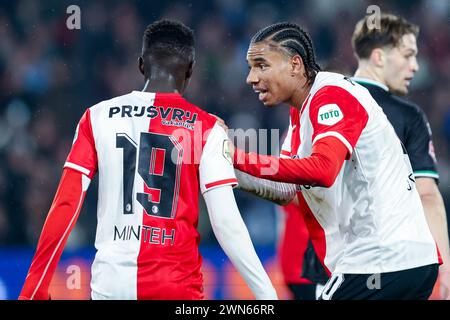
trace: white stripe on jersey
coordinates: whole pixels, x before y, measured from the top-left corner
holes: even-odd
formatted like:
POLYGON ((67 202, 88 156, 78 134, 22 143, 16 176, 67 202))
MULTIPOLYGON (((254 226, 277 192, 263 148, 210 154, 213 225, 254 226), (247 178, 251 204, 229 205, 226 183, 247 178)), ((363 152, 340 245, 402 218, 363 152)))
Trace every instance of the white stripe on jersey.
POLYGON ((65 162, 64 167, 66 167, 71 168, 80 172, 88 176, 89 176, 90 172, 91 171, 83 167, 73 163, 69 162, 65 162))
POLYGON ((327 133, 320 134, 316 136, 312 143, 313 146, 318 140, 319 140, 326 137, 331 136, 335 137, 341 141, 347 148, 348 149, 350 154, 352 154, 353 150, 352 146, 350 144, 346 138, 341 134, 337 132, 325 132, 327 133))
POLYGON ((431 172, 420 171, 416 171, 418 172, 414 172, 414 177, 417 178, 425 177, 430 178, 439 179, 439 175, 440 174, 429 171, 431 172))

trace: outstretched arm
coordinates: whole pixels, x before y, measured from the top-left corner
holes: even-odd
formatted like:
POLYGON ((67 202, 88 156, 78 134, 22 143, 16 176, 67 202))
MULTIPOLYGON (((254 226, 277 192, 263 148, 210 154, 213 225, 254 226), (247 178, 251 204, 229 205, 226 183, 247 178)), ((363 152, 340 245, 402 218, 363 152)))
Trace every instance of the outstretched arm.
POLYGON ((235 201, 234 195, 231 186, 222 186, 207 191, 203 194, 207 207, 212 227, 215 235, 219 243, 233 264, 247 283, 257 299, 266 300, 273 300, 277 299, 277 294, 255 251, 247 229, 243 221, 235 201))
POLYGON ((235 169, 235 174, 238 181, 238 189, 251 193, 259 197, 273 202, 280 205, 287 205, 295 198, 296 194, 296 185, 287 183, 277 182, 261 178, 255 177, 251 175, 241 171, 235 169))
POLYGON ((237 148, 234 155, 234 165, 236 169, 257 177, 276 181, 301 185, 306 185, 328 187, 332 186, 343 165, 344 161, 348 154, 348 149, 340 140, 332 136, 328 136, 317 141, 313 146, 312 153, 309 157, 298 159, 288 159, 252 153, 247 153, 237 148))
POLYGON ((36 251, 20 295, 19 299, 23 300, 44 299, 49 299, 48 288, 69 235, 75 224, 79 215, 90 181, 88 177, 77 171, 67 168, 63 172, 56 194, 48 214, 40 236, 36 251))

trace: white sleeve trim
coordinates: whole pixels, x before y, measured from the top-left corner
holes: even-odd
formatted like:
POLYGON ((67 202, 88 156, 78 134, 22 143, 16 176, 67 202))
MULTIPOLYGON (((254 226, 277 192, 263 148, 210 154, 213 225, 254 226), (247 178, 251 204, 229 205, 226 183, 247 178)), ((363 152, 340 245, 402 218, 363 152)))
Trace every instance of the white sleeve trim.
POLYGON ((220 245, 224 251, 250 288, 257 299, 265 299, 272 300, 277 299, 277 294, 254 249, 250 236, 241 216, 235 200, 231 186, 223 186, 210 190, 203 195, 208 211, 213 231, 220 245))
POLYGON ((424 177, 430 178, 439 179, 439 174, 435 173, 428 172, 428 173, 418 171, 420 172, 413 172, 415 178, 419 178, 424 177))
POLYGON ((322 134, 317 135, 313 141, 312 144, 313 145, 319 140, 326 137, 331 136, 335 137, 341 141, 347 148, 350 154, 352 154, 353 149, 351 145, 345 137, 341 134, 337 132, 331 131, 330 132, 326 132, 322 134))
POLYGON ((291 152, 287 150, 281 150, 280 154, 280 158, 291 158, 291 152))
POLYGON ((225 179, 210 183, 209 183, 205 185, 205 190, 201 193, 204 193, 215 188, 224 186, 228 185, 234 188, 238 186, 238 179, 236 178, 231 178, 229 179, 225 179))
POLYGON ((64 165, 64 167, 66 167, 71 168, 80 172, 88 176, 90 176, 89 175, 91 171, 83 167, 76 164, 70 162, 66 162, 64 165))

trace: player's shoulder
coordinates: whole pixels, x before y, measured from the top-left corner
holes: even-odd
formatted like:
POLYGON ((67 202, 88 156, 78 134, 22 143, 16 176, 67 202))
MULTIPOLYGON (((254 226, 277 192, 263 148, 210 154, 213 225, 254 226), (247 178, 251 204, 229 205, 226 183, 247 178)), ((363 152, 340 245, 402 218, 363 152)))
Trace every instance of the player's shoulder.
POLYGON ((351 77, 342 74, 330 72, 319 72, 317 75, 310 92, 311 98, 311 104, 313 107, 325 104, 335 104, 339 105, 344 101, 351 101, 362 105, 367 109, 376 104, 369 92, 366 88, 353 81, 351 77))
POLYGON ((121 100, 125 98, 124 102, 129 94, 125 94, 125 95, 118 96, 100 101, 91 106, 86 108, 83 112, 83 115, 81 116, 80 123, 92 123, 93 119, 95 119, 99 117, 104 110, 108 110, 111 106, 116 105, 121 105, 121 100))
POLYGON ((352 81, 351 77, 346 76, 338 73, 321 71, 316 76, 315 80, 311 89, 311 97, 319 97, 325 95, 330 95, 334 94, 339 95, 351 95, 356 97, 362 95, 367 94, 367 90, 363 87, 352 81))
POLYGON ((132 98, 133 100, 133 97, 132 92, 118 96, 113 97, 108 99, 102 100, 96 103, 88 108, 91 112, 97 111, 102 109, 106 109, 112 106, 113 105, 120 105, 124 104, 129 103, 132 98))
POLYGON ((397 123, 405 123, 406 126, 410 126, 414 123, 419 123, 428 122, 424 112, 420 107, 420 106, 402 97, 389 93, 381 98, 382 99, 378 98, 377 102, 390 117, 391 122, 394 118, 397 123))
POLYGON ((202 125, 207 127, 206 129, 213 127, 216 121, 216 118, 209 113, 203 108, 191 102, 185 98, 180 96, 181 97, 181 101, 178 107, 183 108, 185 112, 189 112, 190 114, 195 115, 196 121, 196 122, 201 121, 202 125))
POLYGON ((391 93, 390 97, 392 102, 398 109, 400 111, 406 116, 415 117, 421 117, 421 119, 424 115, 424 112, 420 106, 402 97, 397 96, 391 93))
POLYGON ((396 95, 390 92, 388 88, 379 83, 371 82, 367 79, 357 78, 353 79, 362 86, 366 88, 379 105, 381 106, 385 113, 386 113, 392 117, 397 117, 399 121, 405 122, 417 117, 423 117, 424 113, 422 109, 416 104, 411 102, 404 98, 396 95))
POLYGON ((203 119, 208 119, 215 120, 215 118, 209 113, 208 113, 206 109, 195 104, 184 98, 183 99, 185 103, 184 106, 185 108, 194 112, 198 113, 199 117, 200 117, 203 119))

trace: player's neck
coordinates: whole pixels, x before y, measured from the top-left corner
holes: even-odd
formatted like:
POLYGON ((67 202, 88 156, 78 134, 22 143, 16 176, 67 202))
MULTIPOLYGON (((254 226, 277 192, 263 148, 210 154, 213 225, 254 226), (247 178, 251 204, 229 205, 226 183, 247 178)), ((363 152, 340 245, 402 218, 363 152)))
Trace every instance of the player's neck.
POLYGON ((303 86, 298 86, 291 98, 287 103, 291 106, 299 110, 301 110, 301 108, 303 104, 310 92, 312 85, 310 84, 306 84, 303 86))
POLYGON ((376 81, 382 84, 386 85, 386 84, 382 76, 373 68, 367 67, 363 67, 359 66, 354 75, 355 77, 360 78, 364 78, 376 81))
POLYGON ((173 75, 167 72, 158 72, 156 73, 152 73, 148 79, 147 77, 144 87, 142 91, 151 92, 157 92, 176 93, 180 93, 180 86, 173 75))

